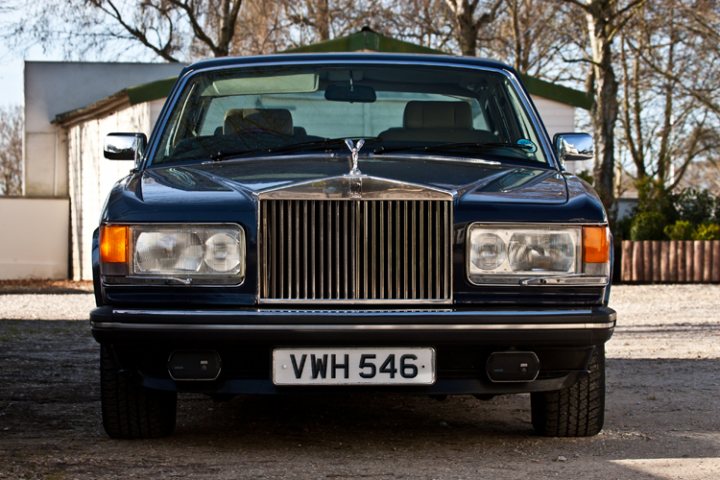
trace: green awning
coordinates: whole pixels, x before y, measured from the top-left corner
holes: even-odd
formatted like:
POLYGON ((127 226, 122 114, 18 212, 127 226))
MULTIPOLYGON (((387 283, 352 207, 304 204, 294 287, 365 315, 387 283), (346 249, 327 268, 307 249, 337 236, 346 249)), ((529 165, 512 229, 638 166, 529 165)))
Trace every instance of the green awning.
POLYGON ((317 53, 340 52, 355 52, 360 51, 394 53, 446 54, 444 52, 427 47, 381 35, 369 29, 365 28, 359 32, 342 37, 305 46, 288 49, 279 53, 317 53))

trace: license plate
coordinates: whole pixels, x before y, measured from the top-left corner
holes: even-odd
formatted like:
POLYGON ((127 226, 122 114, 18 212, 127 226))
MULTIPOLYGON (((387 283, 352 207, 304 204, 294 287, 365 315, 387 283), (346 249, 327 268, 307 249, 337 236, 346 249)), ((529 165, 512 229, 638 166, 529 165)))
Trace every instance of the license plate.
POLYGON ((411 347, 407 348, 282 348, 273 350, 273 384, 278 385, 432 385, 435 381, 435 350, 431 348, 422 348, 411 347))

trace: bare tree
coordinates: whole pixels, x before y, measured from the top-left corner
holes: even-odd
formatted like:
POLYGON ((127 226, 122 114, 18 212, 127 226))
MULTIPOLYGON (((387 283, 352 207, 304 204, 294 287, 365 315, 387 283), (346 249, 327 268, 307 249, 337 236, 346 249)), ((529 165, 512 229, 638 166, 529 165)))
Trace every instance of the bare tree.
POLYGON ((504 0, 495 22, 488 26, 486 37, 480 37, 483 51, 512 65, 518 71, 522 73, 545 78, 552 81, 560 78, 567 79, 571 77, 568 70, 572 69, 572 64, 562 62, 562 54, 567 52, 570 43, 569 26, 574 28, 567 13, 552 3, 545 0, 504 0))
POLYGON ((38 42, 46 48, 52 45, 63 45, 66 55, 76 58, 89 52, 106 51, 108 47, 127 48, 128 44, 140 45, 168 62, 188 61, 193 52, 205 56, 226 56, 231 51, 236 31, 242 0, 137 0, 131 1, 109 0, 46 0, 32 3, 18 2, 12 7, 19 15, 18 20, 4 26, 3 38, 19 47, 38 42))
POLYGON ((449 52, 455 50, 454 21, 450 10, 444 0, 417 0, 410 2, 398 2, 392 3, 387 11, 376 12, 373 27, 391 36, 422 45, 423 46, 449 52))
POLYGON ((15 196, 22 194, 22 139, 23 127, 22 112, 19 106, 0 108, 0 195, 15 196))
POLYGON ((277 3, 282 5, 287 31, 291 33, 292 41, 292 46, 298 46, 325 41, 360 31, 364 27, 370 27, 374 30, 386 32, 391 29, 396 19, 392 13, 414 8, 415 3, 392 4, 382 0, 278 0, 277 3))
MULTIPOLYGON (((292 44, 288 30, 288 22, 283 13, 283 5, 279 2, 267 2, 263 0, 245 0, 237 23, 235 39, 233 41, 231 55, 247 55, 268 54, 283 50, 292 44)), ((193 56, 201 56, 201 52, 193 56)))
MULTIPOLYGON (((700 161, 712 162, 720 151, 719 133, 720 116, 705 104, 713 99, 712 94, 720 88, 720 56, 717 48, 705 41, 692 17, 683 13, 684 3, 678 0, 658 0, 644 6, 628 25, 620 40, 621 52, 620 58, 621 70, 622 96, 620 121, 624 135, 624 145, 632 161, 637 181, 651 179, 658 185, 669 191, 680 185, 687 171, 700 161), (702 72, 697 70, 697 65, 702 65, 702 72)), ((711 11, 703 16, 703 23, 712 18, 711 11)))
POLYGON ((455 29, 455 34, 461 54, 467 56, 476 56, 477 48, 478 35, 481 30, 495 20, 502 5, 504 0, 483 1, 482 3, 478 0, 446 0, 446 4, 452 13, 454 19, 455 29), (479 10, 478 11, 478 7, 483 7, 479 10))
POLYGON ((291 0, 283 3, 289 21, 293 24, 302 28, 307 28, 313 31, 313 36, 316 41, 325 41, 330 39, 331 31, 331 18, 334 17, 329 0, 317 0, 293 1, 291 0))
POLYGON ((617 122, 619 106, 619 85, 615 69, 616 61, 615 40, 640 5, 644 4, 646 0, 559 0, 573 6, 585 13, 591 57, 586 60, 591 64, 589 87, 594 99, 591 111, 596 152, 593 175, 595 180, 595 188, 613 217, 615 196, 614 187, 615 165, 615 130, 617 122))

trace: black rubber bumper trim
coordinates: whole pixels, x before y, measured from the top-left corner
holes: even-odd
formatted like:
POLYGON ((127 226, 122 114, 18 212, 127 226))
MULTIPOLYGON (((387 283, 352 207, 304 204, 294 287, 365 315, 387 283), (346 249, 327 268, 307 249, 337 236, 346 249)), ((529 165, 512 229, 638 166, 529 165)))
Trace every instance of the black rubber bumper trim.
POLYGON ((205 341, 231 341, 236 342, 261 340, 294 344, 311 342, 318 343, 354 340, 358 342, 401 342, 494 343, 550 343, 560 345, 594 345, 608 340, 612 334, 617 314, 607 307, 571 309, 533 309, 461 310, 457 309, 417 310, 285 310, 268 309, 224 310, 115 309, 111 307, 99 307, 91 312, 91 322, 94 336, 99 341, 114 341, 150 339, 205 341))

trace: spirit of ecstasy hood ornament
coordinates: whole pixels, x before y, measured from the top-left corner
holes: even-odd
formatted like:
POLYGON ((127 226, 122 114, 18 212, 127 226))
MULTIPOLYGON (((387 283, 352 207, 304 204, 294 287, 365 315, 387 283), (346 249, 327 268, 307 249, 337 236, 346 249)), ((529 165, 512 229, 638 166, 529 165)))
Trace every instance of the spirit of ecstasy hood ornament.
POLYGON ((351 162, 352 160, 351 169, 349 175, 353 176, 357 176, 362 175, 358 167, 358 158, 359 152, 363 146, 366 140, 362 139, 358 140, 356 144, 350 139, 345 139, 345 143, 351 153, 351 162))

